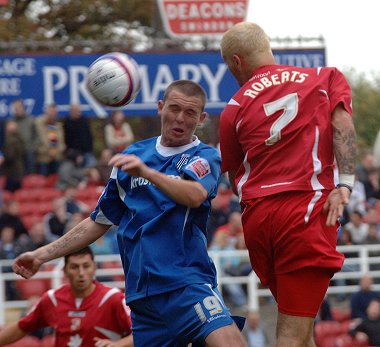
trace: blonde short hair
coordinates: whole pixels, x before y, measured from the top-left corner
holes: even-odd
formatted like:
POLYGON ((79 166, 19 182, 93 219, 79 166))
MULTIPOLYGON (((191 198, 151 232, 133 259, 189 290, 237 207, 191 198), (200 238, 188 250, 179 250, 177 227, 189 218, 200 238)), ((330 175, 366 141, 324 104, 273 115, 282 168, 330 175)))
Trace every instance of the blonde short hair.
POLYGON ((254 65, 256 60, 256 57, 264 55, 272 55, 269 38, 260 26, 251 22, 241 22, 236 24, 223 35, 221 43, 221 52, 224 60, 231 58, 235 54, 244 57, 249 64, 254 65))

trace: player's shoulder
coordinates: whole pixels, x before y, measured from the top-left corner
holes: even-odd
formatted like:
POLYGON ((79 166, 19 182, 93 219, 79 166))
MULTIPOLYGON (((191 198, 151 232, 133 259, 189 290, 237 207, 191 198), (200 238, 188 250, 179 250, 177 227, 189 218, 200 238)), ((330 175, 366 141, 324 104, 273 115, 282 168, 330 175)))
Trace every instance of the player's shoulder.
POLYGON ((157 137, 153 137, 135 142, 129 146, 128 147, 128 148, 123 151, 123 154, 129 154, 143 150, 144 151, 146 151, 148 147, 154 148, 158 137, 156 136, 157 137))
POLYGON ((220 153, 218 149, 214 146, 200 142, 198 146, 198 153, 194 153, 197 155, 200 153, 204 153, 206 155, 220 157, 220 153))
POLYGON ((113 287, 111 287, 99 282, 95 282, 96 286, 96 290, 98 294, 100 302, 99 301, 99 306, 100 306, 107 302, 115 302, 115 301, 119 302, 124 298, 124 294, 120 289, 113 287))

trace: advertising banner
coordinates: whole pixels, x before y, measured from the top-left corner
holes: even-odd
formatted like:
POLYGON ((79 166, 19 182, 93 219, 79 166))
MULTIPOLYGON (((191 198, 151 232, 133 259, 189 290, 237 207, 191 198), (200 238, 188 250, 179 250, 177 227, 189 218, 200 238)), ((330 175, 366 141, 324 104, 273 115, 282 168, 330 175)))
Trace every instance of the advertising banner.
MULTIPOLYGON (((44 105, 53 103, 57 104, 60 116, 65 116, 69 109, 70 104, 76 103, 81 105, 82 112, 87 116, 106 117, 112 110, 103 106, 91 97, 86 87, 85 79, 88 66, 101 54, 85 55, 0 55, 0 118, 8 118, 11 114, 11 103, 17 99, 23 99, 29 113, 35 116, 42 114, 44 105)), ((142 78, 141 89, 136 99, 123 109, 126 115, 132 115, 147 116, 156 114, 157 102, 163 95, 165 88, 173 81, 179 79, 189 79, 201 84, 207 92, 208 100, 206 111, 211 114, 219 114, 228 101, 237 92, 238 86, 222 60, 219 52, 198 52, 194 53, 156 53, 130 54, 137 61, 142 78)), ((305 50, 282 50, 274 52, 278 62, 282 64, 292 64, 305 67, 325 66, 325 49, 305 50)))

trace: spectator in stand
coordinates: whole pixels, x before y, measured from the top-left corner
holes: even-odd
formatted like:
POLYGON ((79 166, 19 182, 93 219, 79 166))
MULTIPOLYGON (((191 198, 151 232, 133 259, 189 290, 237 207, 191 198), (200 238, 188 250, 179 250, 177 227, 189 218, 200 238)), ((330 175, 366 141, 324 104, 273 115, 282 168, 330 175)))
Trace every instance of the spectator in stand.
POLYGON ((84 214, 85 214, 89 213, 91 209, 88 205, 80 201, 76 198, 77 194, 78 191, 76 187, 71 186, 67 186, 65 190, 64 191, 64 198, 66 207, 66 211, 72 215, 79 213, 84 214))
MULTIPOLYGON (((0 230, 0 259, 6 260, 10 260, 15 259, 16 256, 21 253, 22 249, 21 245, 16 241, 15 236, 15 229, 11 226, 3 226, 0 230)), ((17 290, 14 281, 5 281, 5 294, 7 300, 15 300, 19 298, 17 294, 17 290)), ((3 272, 12 272, 11 266, 7 267, 3 267, 3 272)))
POLYGON ((362 159, 360 164, 356 166, 356 176, 358 180, 364 184, 368 179, 369 172, 374 168, 374 158, 373 154, 371 150, 366 150, 362 155, 362 159))
POLYGON ((48 239, 50 241, 57 239, 65 233, 67 225, 71 218, 71 214, 67 212, 66 206, 64 198, 58 198, 53 201, 53 207, 52 211, 45 215, 44 220, 45 232, 48 239))
POLYGON ((380 244, 380 236, 378 230, 378 224, 376 223, 371 223, 369 224, 368 233, 365 242, 365 244, 380 244))
POLYGON ((25 173, 25 169, 26 147, 24 142, 18 130, 18 124, 14 121, 10 121, 6 124, 5 135, 5 142, 3 150, 4 161, 3 164, 3 172, 6 178, 5 183, 4 189, 13 192, 21 188, 22 179, 25 173))
POLYGON ((248 347, 266 347, 269 341, 267 336, 264 330, 261 325, 261 318, 259 312, 255 311, 251 311, 248 313, 246 329, 244 329, 245 334, 248 342, 248 347))
POLYGON ((243 234, 243 230, 241 218, 241 212, 233 212, 229 214, 228 219, 228 223, 221 226, 217 228, 215 232, 215 236, 220 232, 227 232, 229 245, 230 245, 235 248, 238 242, 239 237, 243 234))
POLYGON ((351 237, 353 244, 364 244, 367 236, 368 235, 368 231, 369 225, 364 220, 363 216, 359 211, 355 210, 349 215, 350 221, 342 227, 351 233, 351 237))
POLYGON ((100 156, 94 168, 90 169, 89 173, 91 182, 97 185, 105 186, 107 183, 110 177, 112 169, 108 164, 113 155, 113 151, 112 150, 108 148, 104 148, 101 152, 100 156))
POLYGON ((47 176, 51 174, 55 174, 58 172, 58 168, 63 159, 64 155, 65 147, 63 125, 57 120, 58 113, 56 104, 50 104, 45 107, 45 113, 36 118, 35 122, 37 137, 36 142, 36 160, 38 169, 38 173, 47 176))
POLYGON ((19 215, 19 205, 17 201, 13 200, 8 200, 4 205, 3 211, 0 215, 0 230, 4 226, 10 226, 14 228, 15 232, 15 239, 18 240, 25 238, 28 235, 27 230, 22 220, 19 215))
POLYGON ((131 325, 130 310, 125 304, 124 294, 118 289, 106 286, 95 280, 96 266, 91 248, 87 247, 67 255, 64 259, 64 271, 69 283, 45 293, 38 302, 32 311, 18 321, 8 325, 0 331, 0 345, 2 346, 19 340, 27 334, 47 326, 54 327, 56 339, 55 346, 60 347, 66 346, 77 347, 83 346, 104 347, 114 347, 118 346, 133 347, 133 338, 131 332, 131 325))
POLYGON ((109 123, 105 127, 104 131, 106 147, 110 149, 115 153, 121 152, 134 142, 134 135, 130 126, 125 120, 125 117, 122 111, 118 110, 112 112, 109 123))
POLYGON ((27 113, 25 107, 23 99, 17 99, 12 104, 13 120, 17 123, 19 132, 23 141, 26 145, 25 168, 27 174, 33 173, 35 169, 35 159, 36 141, 36 137, 35 120, 33 116, 27 113))
POLYGON ((88 178, 88 170, 84 165, 84 157, 82 153, 74 149, 68 149, 65 154, 65 158, 60 165, 58 169, 58 175, 57 180, 55 185, 59 189, 63 191, 70 186, 74 187, 78 189, 83 189, 87 186, 88 178))
POLYGON ((373 163, 375 167, 380 168, 380 130, 379 130, 376 137, 373 148, 373 157, 374 155, 373 163))
POLYGON ((362 215, 365 215, 367 211, 366 204, 367 200, 365 187, 363 183, 357 179, 356 178, 355 182, 351 196, 348 204, 346 207, 346 211, 348 215, 354 211, 355 210, 359 211, 362 215))
POLYGON ((370 302, 375 299, 380 299, 380 294, 372 290, 373 280, 370 274, 366 274, 361 277, 360 282, 360 288, 357 292, 352 295, 350 299, 351 315, 352 319, 359 318, 363 319, 367 318, 367 314, 366 310, 370 302))
POLYGON ((96 165, 96 160, 93 154, 93 137, 90 124, 88 118, 82 115, 80 105, 78 104, 70 104, 70 110, 69 115, 65 118, 63 126, 65 142, 67 150, 74 150, 83 154, 84 158, 84 166, 88 168, 96 165))
MULTIPOLYGON (((226 291, 233 305, 240 308, 247 304, 247 297, 245 291, 240 283, 228 283, 223 285, 223 287, 226 291)), ((215 234, 213 242, 210 248, 211 251, 217 252, 221 252, 227 250, 236 250, 235 246, 231 244, 228 231, 226 230, 221 230, 215 234)), ((236 256, 222 256, 220 259, 220 275, 230 274, 231 275, 235 275, 238 268, 240 264, 240 257, 236 256)))
POLYGON ((43 221, 39 219, 36 219, 32 225, 28 232, 29 236, 27 240, 21 247, 21 252, 33 251, 34 250, 38 248, 48 244, 50 241, 47 237, 45 231, 45 229, 43 221))
POLYGON ((364 183, 365 192, 367 201, 376 200, 380 200, 380 182, 379 169, 375 168, 369 170, 367 179, 364 183))
POLYGON ((369 302, 366 312, 368 316, 363 319, 360 323, 351 330, 350 329, 350 333, 355 339, 361 343, 360 345, 380 346, 380 303, 379 299, 374 299, 369 302))

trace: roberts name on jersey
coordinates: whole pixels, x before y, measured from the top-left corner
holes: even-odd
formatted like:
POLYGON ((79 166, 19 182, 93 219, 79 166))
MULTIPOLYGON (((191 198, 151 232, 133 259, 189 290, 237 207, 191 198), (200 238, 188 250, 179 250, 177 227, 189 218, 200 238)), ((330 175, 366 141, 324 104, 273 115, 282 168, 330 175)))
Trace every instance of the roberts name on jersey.
POLYGON ((304 73, 299 72, 301 71, 295 71, 288 70, 278 73, 270 75, 270 71, 256 75, 251 78, 251 81, 260 78, 260 80, 252 83, 249 89, 244 90, 244 96, 250 97, 254 99, 260 92, 266 88, 273 86, 282 84, 288 82, 303 83, 310 74, 304 73))

